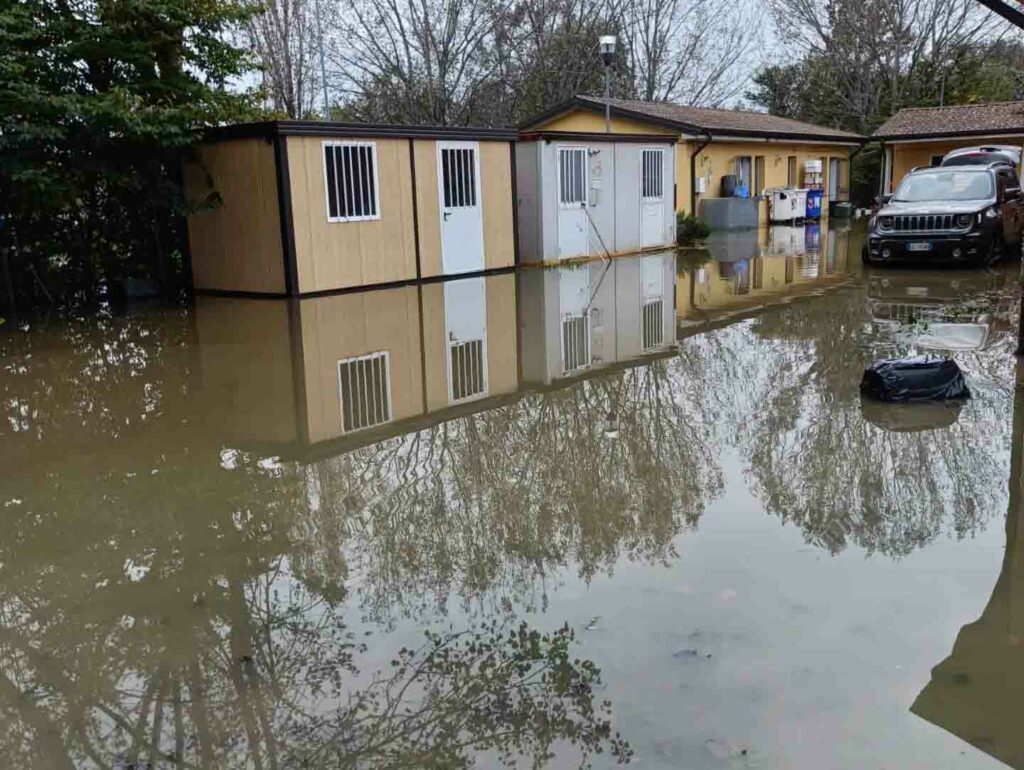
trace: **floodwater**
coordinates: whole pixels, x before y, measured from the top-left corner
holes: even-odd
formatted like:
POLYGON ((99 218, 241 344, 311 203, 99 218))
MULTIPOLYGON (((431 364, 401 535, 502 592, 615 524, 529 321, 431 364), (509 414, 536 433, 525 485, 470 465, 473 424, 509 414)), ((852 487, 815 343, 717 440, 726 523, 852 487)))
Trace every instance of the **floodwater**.
POLYGON ((1024 689, 1024 547, 1018 534, 1024 399, 1015 395, 1016 264, 978 271, 863 270, 849 229, 780 228, 712 239, 707 248, 292 302, 203 297, 190 309, 132 308, 127 314, 41 323, 0 337, 0 767, 9 768, 575 767, 708 768, 1024 768, 1017 697, 1024 689), (965 370, 974 398, 952 406, 885 407, 860 401, 862 367, 879 357, 929 351, 954 356, 965 370))

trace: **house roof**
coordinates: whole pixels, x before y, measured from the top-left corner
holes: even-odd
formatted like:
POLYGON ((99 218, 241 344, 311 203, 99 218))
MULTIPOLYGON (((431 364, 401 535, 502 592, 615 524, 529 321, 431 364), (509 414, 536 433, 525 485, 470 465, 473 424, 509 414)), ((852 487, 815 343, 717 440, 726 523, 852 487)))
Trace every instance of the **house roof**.
MULTIPOLYGON (((653 102, 637 100, 608 99, 612 114, 617 116, 697 134, 716 136, 763 137, 771 138, 858 143, 865 141, 865 137, 851 132, 757 112, 693 107, 663 102, 653 102)), ((606 104, 603 98, 587 96, 577 96, 526 122, 521 127, 529 129, 576 108, 603 112, 606 104)))
POLYGON ((875 131, 872 138, 884 140, 935 138, 954 136, 985 136, 1005 134, 1024 134, 1024 102, 1002 102, 980 104, 936 107, 903 108, 875 131))

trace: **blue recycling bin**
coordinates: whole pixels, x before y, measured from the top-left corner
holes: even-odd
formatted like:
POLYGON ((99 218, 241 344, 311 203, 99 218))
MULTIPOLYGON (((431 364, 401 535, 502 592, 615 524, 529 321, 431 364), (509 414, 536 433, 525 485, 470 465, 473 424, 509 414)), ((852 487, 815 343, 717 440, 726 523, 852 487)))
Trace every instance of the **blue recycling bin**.
POLYGON ((807 194, 806 213, 806 218, 813 219, 820 219, 822 209, 823 191, 819 190, 809 190, 807 194))

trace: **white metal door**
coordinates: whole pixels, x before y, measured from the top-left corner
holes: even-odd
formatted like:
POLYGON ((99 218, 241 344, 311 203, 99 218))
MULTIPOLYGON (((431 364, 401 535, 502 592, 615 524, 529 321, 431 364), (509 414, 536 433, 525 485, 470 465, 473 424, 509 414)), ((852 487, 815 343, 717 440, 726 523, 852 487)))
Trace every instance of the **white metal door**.
POLYGON ((487 359, 486 287, 484 277, 445 282, 445 293, 446 347, 449 399, 452 404, 484 397, 488 394, 487 359))
POLYGON ((664 149, 642 149, 641 154, 641 248, 666 245, 664 214, 665 207, 664 188, 664 149))
POLYGON ((645 351, 661 348, 665 343, 666 311, 672 306, 666 297, 665 286, 665 257, 655 255, 641 257, 641 348, 645 351))
POLYGON ((590 319, 589 306, 591 293, 589 269, 571 268, 559 269, 560 352, 563 373, 568 373, 588 367, 590 363, 590 319))
POLYGON ((438 171, 441 226, 442 264, 445 275, 484 270, 483 224, 480 185, 479 143, 475 142, 438 142, 438 171))
POLYGON ((563 259, 589 255, 588 190, 588 174, 587 151, 585 147, 560 147, 557 151, 558 179, 558 258, 563 259))

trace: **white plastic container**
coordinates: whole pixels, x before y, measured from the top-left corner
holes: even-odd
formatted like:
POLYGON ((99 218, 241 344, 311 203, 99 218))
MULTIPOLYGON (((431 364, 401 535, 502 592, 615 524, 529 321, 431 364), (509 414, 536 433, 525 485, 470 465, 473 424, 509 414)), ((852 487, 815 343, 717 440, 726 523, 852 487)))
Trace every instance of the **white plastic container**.
POLYGON ((806 217, 807 195, 807 190, 800 188, 778 188, 770 191, 771 210, 770 217, 770 222, 789 222, 801 220, 806 217))
MULTIPOLYGON (((770 222, 790 222, 801 216, 797 214, 798 196, 793 188, 778 188, 765 192, 770 194, 770 222)), ((806 208, 806 194, 804 200, 804 211, 806 208)))

